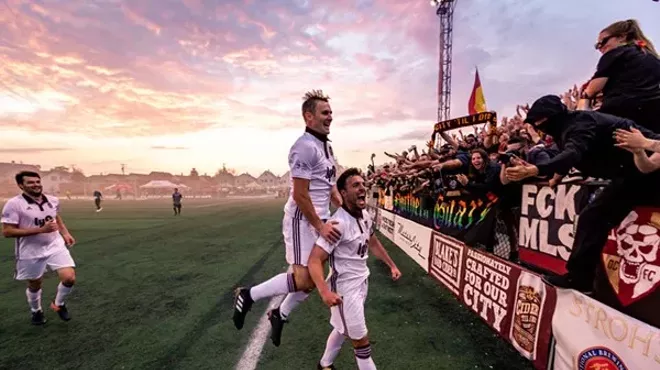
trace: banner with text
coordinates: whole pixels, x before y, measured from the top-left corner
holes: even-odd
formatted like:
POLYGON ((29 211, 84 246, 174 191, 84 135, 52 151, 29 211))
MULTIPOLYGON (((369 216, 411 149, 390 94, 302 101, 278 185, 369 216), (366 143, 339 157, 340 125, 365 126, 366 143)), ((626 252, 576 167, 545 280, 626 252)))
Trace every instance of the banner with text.
POLYGON ((396 214, 433 229, 443 234, 454 237, 467 244, 473 246, 477 244, 487 245, 492 239, 496 218, 495 214, 498 203, 498 197, 490 193, 484 196, 479 196, 471 194, 465 194, 455 197, 447 197, 440 195, 437 199, 400 193, 394 194, 393 210, 396 214))
POLYGON ((466 246, 457 240, 434 232, 432 237, 429 261, 429 273, 456 295, 458 299, 480 316, 487 324, 510 342, 524 356, 535 363, 536 369, 543 369, 547 366, 551 333, 551 321, 556 297, 554 289, 542 282, 539 276, 523 269, 519 266, 466 246))
POLYGON ((428 273, 429 241, 432 233, 430 229, 401 217, 396 216, 395 220, 394 243, 398 246, 409 256, 428 273))
POLYGON ((390 240, 394 242, 395 220, 395 216, 394 214, 383 209, 380 209, 377 216, 377 226, 378 230, 390 240))
POLYGON ((576 291, 570 290, 558 290, 557 295, 557 303, 552 323, 553 332, 556 342, 554 360, 554 370, 590 370, 594 369, 621 370, 654 369, 660 368, 660 330, 626 315, 576 291))
POLYGON ((519 255, 521 261, 545 270, 560 274, 566 273, 566 262, 571 254, 574 237, 574 231, 577 224, 577 216, 589 201, 589 187, 578 184, 560 184, 554 189, 549 186, 536 184, 524 184, 522 191, 521 213, 518 237, 519 255))

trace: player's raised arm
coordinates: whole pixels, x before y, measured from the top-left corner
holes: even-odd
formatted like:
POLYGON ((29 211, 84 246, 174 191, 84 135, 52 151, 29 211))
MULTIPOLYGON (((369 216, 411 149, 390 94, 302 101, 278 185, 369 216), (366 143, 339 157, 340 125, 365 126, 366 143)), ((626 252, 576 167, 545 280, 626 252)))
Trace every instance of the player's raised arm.
POLYGON ((396 281, 401 277, 401 273, 392 259, 377 237, 375 233, 372 233, 369 241, 369 245, 370 253, 374 255, 378 259, 382 261, 390 268, 391 272, 392 279, 396 281))

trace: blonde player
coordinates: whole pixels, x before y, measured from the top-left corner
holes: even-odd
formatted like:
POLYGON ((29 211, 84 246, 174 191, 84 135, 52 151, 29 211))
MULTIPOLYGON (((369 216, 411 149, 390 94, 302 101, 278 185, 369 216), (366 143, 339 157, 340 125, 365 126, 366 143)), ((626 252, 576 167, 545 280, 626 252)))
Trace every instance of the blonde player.
POLYGON ((307 269, 307 263, 310 252, 319 236, 330 241, 336 241, 340 235, 332 223, 324 223, 331 216, 329 207, 331 200, 336 207, 341 206, 341 197, 336 188, 336 160, 328 138, 332 117, 332 111, 328 102, 329 98, 320 91, 313 91, 306 94, 302 106, 302 113, 306 126, 305 133, 290 147, 289 162, 291 182, 291 192, 284 208, 284 215, 282 227, 286 251, 286 259, 292 272, 279 274, 269 280, 251 288, 238 288, 235 295, 233 320, 236 328, 240 330, 244 324, 245 317, 255 301, 289 293, 280 306, 270 311, 268 315, 272 327, 271 340, 275 346, 279 346, 283 327, 287 320, 288 316, 295 307, 307 298, 314 286, 307 269))
POLYGON ((65 321, 71 320, 65 302, 75 282, 75 264, 67 247, 71 247, 75 242, 59 214, 59 201, 56 197, 43 194, 40 176, 34 172, 25 171, 17 174, 15 178, 18 185, 23 193, 9 200, 4 206, 1 219, 3 236, 10 238, 15 238, 15 255, 16 261, 15 280, 27 280, 26 296, 32 313, 32 325, 43 325, 46 321, 41 305, 42 285, 42 277, 47 267, 58 274, 60 281, 55 299, 51 302, 50 307, 65 321))
POLYGON ((364 304, 367 296, 369 269, 367 265, 368 250, 390 267, 392 280, 400 279, 401 273, 373 232, 373 222, 366 209, 366 190, 365 183, 358 169, 352 168, 342 173, 336 183, 343 200, 343 206, 333 216, 331 220, 336 221, 342 237, 335 244, 319 238, 309 258, 309 272, 323 300, 331 309, 331 317, 330 322, 334 329, 328 337, 325 351, 317 369, 335 369, 333 363, 341 348, 346 336, 352 343, 359 370, 377 369, 371 357, 371 351, 365 317, 364 304), (327 280, 324 279, 324 264, 327 259, 332 270, 327 280))

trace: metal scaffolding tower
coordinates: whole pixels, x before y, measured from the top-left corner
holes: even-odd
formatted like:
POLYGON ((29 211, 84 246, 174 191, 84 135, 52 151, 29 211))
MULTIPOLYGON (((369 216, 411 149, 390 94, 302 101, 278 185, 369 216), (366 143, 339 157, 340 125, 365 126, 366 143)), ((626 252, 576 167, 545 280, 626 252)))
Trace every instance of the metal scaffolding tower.
POLYGON ((458 0, 432 0, 430 4, 436 8, 436 14, 439 18, 440 22, 439 47, 439 65, 438 88, 438 105, 437 118, 438 122, 450 119, 451 87, 452 56, 453 20, 454 10, 458 0))

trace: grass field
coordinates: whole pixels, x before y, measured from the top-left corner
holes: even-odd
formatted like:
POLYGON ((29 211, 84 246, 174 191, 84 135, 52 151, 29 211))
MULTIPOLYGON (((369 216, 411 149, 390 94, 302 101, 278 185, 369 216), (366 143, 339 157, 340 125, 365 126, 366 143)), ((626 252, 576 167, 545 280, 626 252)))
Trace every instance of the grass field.
MULTIPOLYGON (((66 324, 47 308, 48 323, 43 327, 30 326, 24 284, 13 280, 13 244, 11 240, 0 241, 0 369, 234 369, 260 316, 264 314, 268 301, 255 303, 242 331, 237 331, 231 322, 233 289, 238 285, 257 283, 286 269, 281 235, 282 201, 271 200, 186 200, 182 216, 174 217, 167 199, 159 201, 105 201, 103 213, 94 213, 92 201, 62 201, 62 214, 78 243, 71 251, 77 264, 77 284, 67 303, 73 319, 66 324)), ((398 248, 380 237, 404 275, 396 284, 389 279, 387 270, 376 260, 371 261, 370 289, 366 312, 375 361, 379 369, 532 369, 531 365, 500 339, 482 322, 429 277, 398 248)), ((291 323, 285 327, 281 347, 275 348, 268 339, 257 369, 315 369, 329 332, 329 312, 315 293, 291 315, 291 323)), ((340 369, 356 369, 350 345, 347 341, 335 365, 340 369)), ((55 294, 56 277, 48 272, 44 285, 43 308, 55 294)))

